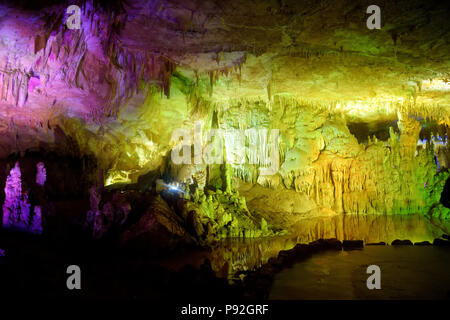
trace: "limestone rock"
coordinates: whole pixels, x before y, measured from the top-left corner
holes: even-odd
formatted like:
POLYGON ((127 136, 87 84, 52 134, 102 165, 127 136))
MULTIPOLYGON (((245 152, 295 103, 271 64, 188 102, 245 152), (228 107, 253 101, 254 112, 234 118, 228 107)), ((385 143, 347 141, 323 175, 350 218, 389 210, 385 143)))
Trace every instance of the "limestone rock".
POLYGON ((384 242, 379 242, 377 243, 367 243, 366 246, 376 246, 381 245, 383 246, 387 244, 384 242))
POLYGON ((42 223, 42 210, 40 206, 35 206, 34 209, 34 213, 30 227, 30 231, 33 233, 40 234, 42 234, 43 230, 42 223))
POLYGON ((363 240, 344 240, 342 244, 343 248, 346 249, 355 249, 362 248, 364 247, 364 243, 363 240))
POLYGON ((437 239, 434 240, 433 243, 434 246, 445 247, 450 247, 450 242, 449 240, 445 240, 437 238, 437 239))
POLYGON ((409 240, 401 240, 397 239, 395 240, 390 244, 393 245, 412 245, 412 242, 409 240))
POLYGON ((151 203, 146 212, 139 220, 139 221, 128 228, 122 235, 120 239, 121 246, 125 247, 131 250, 137 250, 145 254, 162 254, 168 250, 173 250, 181 246, 194 243, 192 237, 188 234, 183 226, 183 222, 159 195, 151 201, 151 203))
POLYGON ((3 207, 3 227, 14 227, 19 223, 21 211, 21 206, 22 188, 21 173, 18 161, 13 169, 12 168, 6 182, 5 189, 5 201, 3 207))
POLYGON ((421 242, 415 242, 414 245, 417 246, 429 246, 432 244, 428 241, 423 241, 421 242))

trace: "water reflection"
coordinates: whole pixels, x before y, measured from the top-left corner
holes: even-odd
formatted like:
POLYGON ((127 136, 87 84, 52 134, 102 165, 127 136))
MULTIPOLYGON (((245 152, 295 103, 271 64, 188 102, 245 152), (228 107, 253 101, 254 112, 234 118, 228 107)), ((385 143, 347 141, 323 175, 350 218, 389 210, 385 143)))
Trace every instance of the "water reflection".
POLYGON ((408 239, 413 242, 426 241, 432 241, 448 231, 448 226, 444 223, 440 221, 435 221, 432 224, 428 218, 420 214, 406 215, 341 215, 329 217, 304 219, 295 226, 298 242, 305 243, 316 240, 320 238, 336 238, 340 240, 364 240, 365 243, 378 242, 382 241, 390 244, 394 239, 408 239))
MULTIPOLYGON (((297 232, 291 236, 271 238, 242 240, 234 239, 229 239, 218 243, 208 252, 201 255, 202 259, 207 258, 211 261, 212 267, 218 276, 232 279, 238 271, 252 270, 267 262, 269 258, 277 256, 279 251, 293 248, 296 243, 307 243, 322 238, 336 238, 340 240, 362 240, 366 243, 381 242, 391 243, 394 239, 408 239, 414 242, 425 241, 432 241, 448 231, 441 223, 431 223, 425 216, 418 215, 343 215, 331 217, 312 218, 304 219, 295 226, 297 232)), ((331 272, 325 264, 318 272, 331 272)))
POLYGON ((397 246, 368 246, 362 250, 348 251, 331 251, 319 253, 304 261, 294 264, 292 268, 285 269, 275 276, 270 295, 270 299, 293 299, 297 300, 308 299, 435 299, 450 299, 450 277, 448 277, 448 269, 450 265, 450 249, 437 247, 397 246), (366 284, 368 276, 367 267, 372 264, 379 265, 381 272, 381 290, 368 290, 366 284))
POLYGON ((237 272, 251 270, 258 268, 272 257, 276 257, 279 251, 293 248, 296 243, 296 237, 278 237, 276 238, 252 239, 245 240, 231 239, 218 243, 212 250, 209 257, 213 269, 218 277, 225 277, 232 280, 237 272))

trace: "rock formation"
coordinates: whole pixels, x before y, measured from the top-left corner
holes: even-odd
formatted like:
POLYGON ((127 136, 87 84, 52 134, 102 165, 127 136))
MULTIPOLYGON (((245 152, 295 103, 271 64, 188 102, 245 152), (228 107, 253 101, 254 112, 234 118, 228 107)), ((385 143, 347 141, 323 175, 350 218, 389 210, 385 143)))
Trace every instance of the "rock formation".
POLYGON ((7 178, 5 188, 5 201, 3 205, 3 228, 13 227, 19 224, 21 215, 22 184, 21 177, 21 173, 19 163, 17 162, 10 172, 7 178))
POLYGON ((39 186, 43 187, 46 181, 47 176, 46 175, 46 171, 44 163, 40 162, 37 165, 36 184, 40 185, 39 186))
MULTIPOLYGON (((0 82, 0 158, 35 151, 93 159, 102 175, 99 185, 123 190, 134 189, 142 177, 151 175, 142 191, 149 191, 158 178, 157 193, 164 196, 163 184, 183 189, 170 201, 182 203, 175 211, 192 235, 203 241, 211 238, 267 236, 293 230, 303 219, 315 217, 420 214, 439 224, 449 223, 450 211, 441 200, 448 174, 449 154, 447 146, 450 118, 448 57, 450 48, 444 40, 448 38, 448 5, 434 1, 404 0, 385 4, 386 22, 380 30, 368 30, 362 18, 366 12, 360 3, 342 0, 330 5, 323 2, 288 1, 230 2, 225 6, 216 1, 134 0, 106 5, 100 1, 80 1, 81 23, 79 30, 68 28, 64 20, 65 5, 37 4, 39 15, 17 4, 1 5, 0 82), (171 153, 181 142, 172 140, 172 133, 183 128, 194 136, 197 122, 203 125, 199 140, 187 142, 186 150, 193 150, 193 160, 207 151, 209 142, 223 147, 224 163, 208 163, 200 156, 200 163, 179 165, 172 162, 171 153), (276 173, 264 174, 275 163, 267 156, 275 152, 278 160, 276 173), (221 130, 225 135, 211 139, 207 130, 221 130), (272 145, 270 133, 273 129, 280 135, 272 145), (231 163, 231 159, 242 154, 242 163, 231 163), (228 135, 231 130, 241 130, 243 135, 228 135)), ((20 181, 20 170, 17 166, 10 172, 5 188, 3 226, 32 227, 39 231, 39 217, 46 216, 45 203, 31 203, 20 181)), ((130 207, 104 197, 100 188, 90 190, 90 207, 85 222, 95 238, 101 238, 114 226, 126 223, 130 207)), ((35 183, 43 189, 56 174, 38 163, 35 183)))
POLYGON ((30 231, 33 233, 40 234, 43 232, 42 221, 42 210, 40 206, 35 206, 34 209, 34 213, 30 227, 30 231))
MULTIPOLYGON (((43 230, 42 221, 42 210, 46 203, 31 203, 29 197, 30 190, 22 190, 22 178, 19 162, 16 162, 15 167, 11 169, 6 181, 5 188, 5 201, 3 207, 3 228, 7 228, 16 229, 21 231, 41 234, 43 230)), ((45 182, 45 169, 44 165, 41 161, 37 166, 36 184, 38 189, 43 189, 45 182)), ((40 201, 38 195, 35 200, 40 201)), ((33 190, 38 194, 37 190, 33 190)))

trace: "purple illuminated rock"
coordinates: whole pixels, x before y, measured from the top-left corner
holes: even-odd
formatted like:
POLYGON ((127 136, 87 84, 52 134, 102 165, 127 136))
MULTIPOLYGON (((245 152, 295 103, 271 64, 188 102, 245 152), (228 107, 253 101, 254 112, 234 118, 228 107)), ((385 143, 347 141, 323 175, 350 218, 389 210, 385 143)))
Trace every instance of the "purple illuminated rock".
POLYGON ((100 202, 102 198, 98 195, 95 187, 91 187, 90 192, 90 209, 87 213, 86 217, 85 226, 88 230, 94 227, 94 221, 96 216, 98 215, 100 202))
MULTIPOLYGON (((32 205, 29 200, 29 192, 27 191, 22 192, 21 170, 18 162, 17 162, 7 178, 5 189, 5 201, 3 207, 3 228, 12 228, 28 232, 29 231, 40 234, 42 231, 42 210, 41 206, 35 206, 33 217, 31 214, 32 205)), ((38 163, 38 173, 36 181, 39 185, 44 185, 46 176, 42 162, 40 166, 38 163)))
POLYGON ((34 211, 33 219, 30 227, 30 231, 33 233, 38 234, 42 234, 43 229, 42 226, 42 210, 40 206, 35 206, 34 211))
POLYGON ((20 214, 19 219, 16 224, 16 227, 23 231, 27 231, 28 228, 30 224, 30 208, 31 206, 28 200, 28 192, 24 192, 20 201, 20 214))
POLYGON ((36 183, 41 186, 45 186, 44 185, 46 181, 46 171, 45 166, 43 162, 39 162, 37 165, 36 183))
POLYGON ((103 236, 106 232, 107 231, 104 223, 104 216, 102 212, 100 211, 96 211, 95 214, 93 222, 93 227, 92 234, 94 239, 99 239, 103 237, 103 236))
POLYGON ((11 227, 15 226, 19 221, 21 213, 21 202, 22 190, 21 173, 19 163, 17 162, 14 168, 12 168, 8 177, 7 178, 5 188, 5 199, 3 207, 3 228, 11 227))
POLYGON ((124 224, 128 217, 128 215, 131 210, 130 204, 126 201, 125 197, 121 196, 120 192, 115 193, 110 201, 105 202, 100 210, 100 206, 103 199, 95 187, 92 187, 90 197, 90 210, 87 212, 85 224, 85 228, 92 232, 93 238, 98 239, 102 238, 113 226, 118 226, 124 224))

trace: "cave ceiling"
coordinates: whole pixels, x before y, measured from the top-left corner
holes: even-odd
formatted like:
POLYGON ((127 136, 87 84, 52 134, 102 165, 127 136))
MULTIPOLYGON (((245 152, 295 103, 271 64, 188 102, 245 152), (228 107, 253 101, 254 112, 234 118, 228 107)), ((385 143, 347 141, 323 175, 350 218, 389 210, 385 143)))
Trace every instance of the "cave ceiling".
MULTIPOLYGON (((147 109, 155 98, 149 97, 149 91, 159 97, 158 102, 171 123, 184 123, 187 112, 175 110, 174 106, 184 104, 195 95, 212 104, 224 104, 241 99, 261 100, 269 103, 277 96, 286 96, 309 103, 334 107, 355 122, 395 121, 397 108, 405 108, 423 118, 434 116, 441 123, 448 124, 450 101, 450 52, 449 3, 442 1, 380 1, 382 29, 369 30, 366 26, 368 1, 254 1, 130 0, 107 2, 79 2, 82 13, 80 30, 68 30, 64 23, 66 8, 73 3, 51 1, 38 4, 26 1, 3 3, 0 8, 0 72, 2 79, 2 98, 0 104, 2 129, 6 137, 12 118, 18 130, 29 123, 50 128, 56 123, 62 124, 69 119, 79 119, 82 126, 93 134, 112 135, 118 140, 126 137, 132 140, 136 133, 129 128, 138 126, 145 131, 138 134, 142 140, 154 140, 155 133, 164 129, 167 123, 153 121, 156 111, 147 109), (153 127, 153 135, 145 130, 153 127)), ((3 152, 10 150, 3 144, 3 152)))

